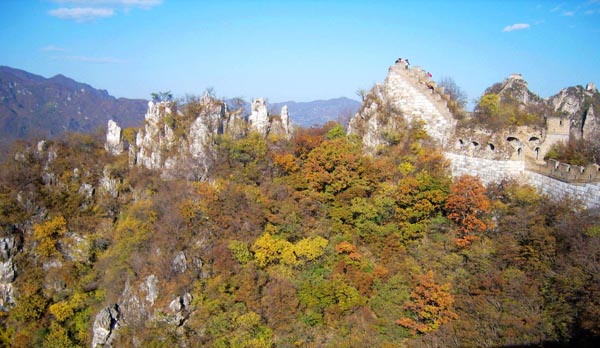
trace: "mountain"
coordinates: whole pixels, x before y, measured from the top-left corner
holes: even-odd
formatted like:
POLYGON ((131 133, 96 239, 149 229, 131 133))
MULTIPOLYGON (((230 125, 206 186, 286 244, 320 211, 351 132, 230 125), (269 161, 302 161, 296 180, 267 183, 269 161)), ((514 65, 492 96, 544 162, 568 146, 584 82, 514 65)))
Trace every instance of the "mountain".
MULTIPOLYGON (((268 107, 270 115, 279 115, 283 106, 287 106, 289 116, 294 124, 304 127, 310 127, 314 125, 322 125, 330 121, 340 121, 344 122, 348 120, 357 112, 360 107, 361 103, 355 100, 343 97, 333 99, 304 102, 287 101, 283 102, 270 103, 268 107)), ((225 101, 228 105, 229 109, 236 110, 239 106, 239 100, 229 99, 225 101)), ((245 102, 243 108, 246 115, 250 115, 251 106, 251 102, 245 102)))
POLYGON ((344 97, 326 100, 319 100, 307 102, 299 102, 289 101, 269 104, 273 114, 278 114, 282 106, 287 105, 289 114, 293 122, 304 127, 309 127, 318 124, 323 124, 329 121, 349 118, 357 112, 361 103, 355 100, 344 97))
POLYGON ((113 119, 123 126, 139 126, 143 120, 143 116, 147 107, 147 101, 142 99, 116 98, 108 94, 107 90, 100 90, 62 75, 46 78, 25 71, 4 66, 0 66, 0 140, 0 147, 5 147, 17 139, 26 139, 34 137, 51 138, 68 131, 83 132, 91 132, 102 126, 106 126, 109 119, 113 119))

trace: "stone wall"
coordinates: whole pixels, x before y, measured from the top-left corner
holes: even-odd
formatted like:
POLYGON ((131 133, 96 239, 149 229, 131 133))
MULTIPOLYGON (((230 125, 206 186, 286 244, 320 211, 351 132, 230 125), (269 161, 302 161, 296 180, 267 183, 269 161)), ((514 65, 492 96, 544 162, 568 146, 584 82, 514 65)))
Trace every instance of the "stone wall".
POLYGON ((529 171, 524 171, 524 181, 530 185, 535 187, 542 193, 552 197, 557 200, 566 197, 581 201, 584 206, 589 209, 596 208, 600 208, 600 182, 580 183, 569 183, 554 179, 547 176, 529 171))
POLYGON ((484 184, 501 181, 505 179, 515 179, 521 177, 525 170, 524 161, 504 160, 493 160, 445 152, 445 156, 450 162, 453 176, 470 175, 478 176, 484 184))
POLYGON ((425 128, 430 136, 439 141, 442 146, 446 146, 455 128, 456 122, 441 95, 433 87, 433 82, 424 70, 418 67, 407 69, 404 68, 403 64, 397 64, 390 67, 384 86, 386 97, 394 106, 401 110, 407 120, 421 120, 425 122, 425 128))
MULTIPOLYGON (((506 179, 514 179, 521 183, 528 184, 536 188, 539 192, 557 199, 567 196, 580 201, 587 209, 600 208, 600 182, 568 182, 553 178, 527 169, 524 161, 504 160, 494 160, 472 157, 464 155, 455 154, 446 152, 445 155, 450 162, 453 176, 470 175, 478 176, 485 184, 496 182, 506 179)), ((590 166, 589 170, 598 169, 590 166)), ((551 167, 557 165, 552 162, 551 167)), ((559 164, 559 168, 565 165, 559 164)))

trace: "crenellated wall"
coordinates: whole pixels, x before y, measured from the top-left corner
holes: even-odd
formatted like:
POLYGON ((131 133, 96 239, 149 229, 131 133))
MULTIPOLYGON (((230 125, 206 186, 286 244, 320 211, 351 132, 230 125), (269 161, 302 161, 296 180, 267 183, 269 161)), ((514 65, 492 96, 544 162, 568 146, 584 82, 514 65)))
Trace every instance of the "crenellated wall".
POLYGON ((596 165, 590 165, 585 167, 574 166, 550 160, 547 165, 526 165, 526 161, 506 160, 492 160, 445 152, 445 156, 451 162, 452 176, 471 175, 478 176, 485 184, 501 181, 505 179, 513 179, 536 188, 539 192, 558 199, 567 196, 580 201, 587 209, 600 208, 600 167, 596 165))
MULTIPOLYGON (((386 141, 382 135, 401 127, 403 123, 383 117, 388 109, 395 111, 392 116, 410 122, 415 120, 422 121, 428 134, 439 142, 451 164, 453 177, 465 174, 479 176, 484 183, 497 182, 506 179, 513 179, 536 187, 539 191, 554 197, 570 196, 581 201, 588 208, 600 207, 600 174, 599 167, 595 165, 583 167, 542 160, 554 142, 568 140, 570 125, 567 119, 549 116, 545 127, 535 127, 521 126, 493 131, 481 128, 460 128, 447 105, 444 91, 435 84, 425 70, 418 67, 407 68, 405 64, 399 62, 389 68, 388 75, 383 85, 378 84, 366 95, 361 109, 350 122, 349 133, 358 135, 362 139, 365 149, 371 152, 379 146, 385 145, 386 141)), ((520 75, 512 75, 509 82, 526 83, 520 75)), ((522 97, 526 103, 531 93, 524 93, 522 97)))

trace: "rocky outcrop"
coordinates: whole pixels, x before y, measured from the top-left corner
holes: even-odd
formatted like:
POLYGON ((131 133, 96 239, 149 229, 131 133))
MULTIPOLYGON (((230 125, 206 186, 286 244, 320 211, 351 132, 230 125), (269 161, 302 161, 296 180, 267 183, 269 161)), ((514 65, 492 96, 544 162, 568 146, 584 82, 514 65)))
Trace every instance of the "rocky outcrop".
POLYGON ((122 129, 118 126, 116 122, 110 119, 108 122, 106 138, 105 147, 106 151, 107 151, 114 155, 118 155, 122 153, 125 149, 125 145, 122 136, 122 129))
POLYGON ((11 306, 15 304, 13 281, 15 280, 16 274, 16 269, 14 261, 14 257, 20 247, 20 240, 17 235, 10 235, 5 237, 0 238, 0 311, 6 311, 11 306))
POLYGON ((285 134, 288 138, 291 136, 291 126, 289 114, 287 105, 284 105, 281 110, 281 121, 283 130, 285 134))
POLYGON ((167 118, 172 119, 173 115, 172 104, 167 102, 160 102, 158 103, 148 102, 148 110, 145 116, 145 126, 136 135, 135 147, 130 147, 129 155, 131 163, 151 169, 159 169, 163 166, 165 161, 163 149, 167 150, 173 146, 174 138, 173 130, 168 122, 163 121, 167 118))
POLYGON ((265 98, 259 98, 252 101, 251 108, 251 114, 249 117, 249 121, 252 127, 263 136, 267 136, 269 129, 269 119, 267 106, 265 98))
POLYGON ((99 182, 101 190, 107 193, 114 198, 118 197, 119 192, 120 180, 112 175, 111 171, 108 165, 103 168, 103 176, 101 177, 99 182))
POLYGON ((566 88, 562 90, 556 95, 549 98, 548 102, 551 107, 554 114, 565 118, 569 123, 570 137, 574 139, 585 139, 591 141, 600 139, 600 122, 596 114, 600 108, 600 94, 593 84, 588 84, 587 89, 580 86, 566 88))
POLYGON ((119 306, 115 304, 104 308, 96 315, 93 326, 92 348, 111 348, 117 331, 120 326, 121 314, 119 306))
POLYGON ((188 317, 190 311, 192 307, 192 301, 193 297, 190 293, 186 293, 183 295, 178 297, 172 301, 171 301, 169 305, 169 309, 173 315, 170 321, 177 326, 181 326, 185 321, 188 317))
MULTIPOLYGON (((129 144, 129 164, 161 171, 162 178, 181 178, 189 180, 206 180, 217 158, 215 146, 218 135, 225 134, 233 138, 245 137, 250 127, 265 137, 270 134, 279 134, 289 138, 292 131, 292 126, 286 109, 282 111, 282 117, 268 115, 266 100, 262 97, 252 102, 252 113, 247 121, 242 117, 242 110, 229 111, 224 102, 207 94, 198 100, 193 100, 182 106, 183 111, 178 110, 175 102, 148 102, 148 111, 145 116, 145 125, 136 135, 135 144, 129 144)), ((112 148, 108 143, 109 138, 116 140, 116 136, 107 134, 107 148, 112 148)))
POLYGON ((492 93, 496 94, 500 97, 500 101, 506 103, 516 103, 521 111, 530 110, 534 110, 538 113, 545 113, 547 110, 547 104, 545 100, 529 90, 527 81, 523 77, 521 74, 512 74, 501 83, 498 83, 486 89, 484 94, 488 94, 492 93))
POLYGON ((145 127, 137 133, 135 146, 130 146, 129 156, 131 164, 162 171, 162 175, 167 178, 180 177, 191 179, 200 179, 205 178, 213 159, 212 146, 211 142, 214 135, 223 132, 226 110, 225 104, 207 95, 198 102, 197 112, 187 126, 183 120, 184 114, 177 111, 174 103, 169 102, 149 103, 145 119, 145 127))

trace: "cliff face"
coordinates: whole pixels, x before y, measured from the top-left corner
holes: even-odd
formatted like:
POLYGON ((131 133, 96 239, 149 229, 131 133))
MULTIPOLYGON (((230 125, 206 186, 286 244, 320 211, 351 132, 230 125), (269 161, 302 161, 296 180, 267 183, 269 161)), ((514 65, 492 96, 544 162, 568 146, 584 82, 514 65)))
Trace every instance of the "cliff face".
POLYGON ((597 114, 600 109, 600 94, 594 85, 590 83, 586 88, 579 86, 566 88, 562 90, 556 95, 551 97, 548 101, 554 113, 564 117, 569 120, 570 127, 570 136, 577 140, 581 138, 592 141, 600 139, 600 121, 597 114))
MULTIPOLYGON (((210 96, 206 95, 198 100, 191 101, 179 109, 174 102, 149 102, 144 125, 137 133, 133 144, 129 144, 129 164, 161 171, 164 178, 182 178, 190 180, 204 180, 208 178, 209 172, 216 160, 216 137, 223 134, 236 138, 245 136, 249 131, 255 131, 265 137, 269 135, 278 135, 289 137, 293 131, 285 106, 280 117, 274 117, 267 112, 267 105, 263 97, 252 102, 252 113, 248 120, 243 118, 241 110, 230 111, 225 103, 210 96)), ((111 119, 109 123, 105 147, 114 154, 119 154, 127 145, 120 134, 120 129, 111 119)))

